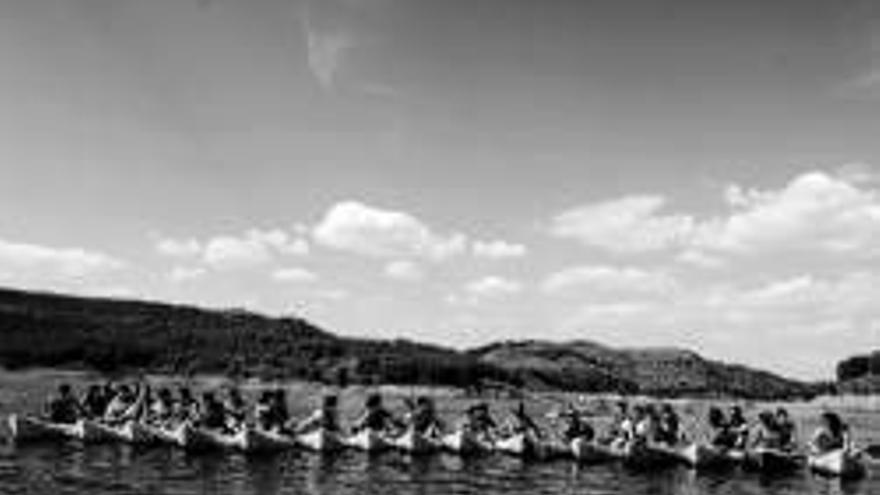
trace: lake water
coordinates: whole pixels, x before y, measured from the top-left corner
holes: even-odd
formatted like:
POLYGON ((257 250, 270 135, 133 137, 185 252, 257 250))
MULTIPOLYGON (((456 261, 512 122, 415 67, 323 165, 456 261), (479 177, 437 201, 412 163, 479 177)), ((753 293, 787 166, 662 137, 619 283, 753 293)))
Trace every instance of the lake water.
MULTIPOLYGON (((0 448, 0 494, 72 494, 107 495, 130 494, 313 494, 317 495, 374 494, 389 495, 476 494, 496 495, 579 494, 637 495, 678 494, 688 495, 731 494, 781 495, 788 494, 880 494, 880 465, 873 464, 868 479, 852 483, 816 478, 804 472, 782 477, 765 477, 737 472, 712 475, 696 474, 684 469, 672 469, 649 474, 631 472, 617 466, 580 466, 566 461, 537 463, 496 456, 466 460, 444 455, 418 459, 392 453, 372 457, 352 452, 333 456, 322 456, 301 452, 289 452, 273 456, 251 457, 235 454, 189 455, 171 448, 140 449, 122 445, 83 446, 72 443, 17 446, 5 441, 0 448)), ((43 392, 59 378, 8 374, 0 377, 0 415, 17 410, 33 410, 33 390, 43 392)), ((872 440, 880 437, 878 411, 868 410, 859 414, 856 423, 872 440)), ((792 407, 800 413, 804 408, 792 407)))

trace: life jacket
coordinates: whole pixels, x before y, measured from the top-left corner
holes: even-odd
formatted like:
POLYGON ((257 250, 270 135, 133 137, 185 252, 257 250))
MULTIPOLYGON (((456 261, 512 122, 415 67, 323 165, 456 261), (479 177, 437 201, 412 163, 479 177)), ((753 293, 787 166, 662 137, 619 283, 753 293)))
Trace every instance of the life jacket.
POLYGON ((79 408, 75 399, 71 398, 59 398, 51 400, 48 406, 50 421, 57 423, 71 424, 76 422, 78 419, 79 408))

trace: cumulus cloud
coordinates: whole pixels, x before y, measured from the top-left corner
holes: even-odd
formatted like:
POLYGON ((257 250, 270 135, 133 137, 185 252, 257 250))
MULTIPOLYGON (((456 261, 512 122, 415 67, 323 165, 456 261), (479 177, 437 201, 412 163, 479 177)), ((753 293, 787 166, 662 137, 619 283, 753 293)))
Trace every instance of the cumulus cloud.
POLYGON ((734 212, 727 217, 704 222, 693 242, 696 247, 710 251, 749 254, 779 251, 799 251, 810 250, 841 254, 880 255, 880 197, 876 190, 864 189, 852 181, 819 171, 799 175, 779 190, 744 190, 737 186, 728 189, 727 198, 734 212))
POLYGON ((695 222, 691 216, 676 214, 662 214, 661 210, 667 205, 667 198, 655 195, 629 196, 614 200, 578 207, 561 213, 553 219, 550 229, 551 234, 557 237, 574 239, 585 245, 619 253, 635 253, 661 250, 680 245, 688 240, 694 230, 695 222))
POLYGON ((479 258, 483 258, 496 260, 514 258, 519 258, 524 257, 527 253, 527 249, 525 245, 507 242, 502 240, 486 241, 478 241, 473 242, 472 249, 473 255, 479 258))
POLYGON ((299 237, 294 237, 279 229, 262 230, 258 229, 251 229, 240 235, 220 235, 201 241, 194 238, 181 239, 163 238, 157 240, 156 249, 161 255, 183 258, 196 258, 203 264, 215 269, 234 269, 251 267, 266 263, 279 254, 304 255, 309 253, 310 247, 307 241, 299 237))
POLYGON ((168 279, 176 283, 194 280, 200 278, 208 272, 202 267, 175 266, 168 274, 168 279))
POLYGON ((437 235, 423 222, 408 213, 377 208, 355 201, 337 203, 327 212, 321 221, 313 230, 313 237, 317 243, 334 249, 377 258, 404 258, 440 261, 462 253, 466 248, 466 238, 463 234, 437 235))
POLYGON ((425 276, 423 268, 419 265, 411 261, 403 260, 396 261, 392 261, 385 266, 385 273, 387 277, 397 280, 404 281, 415 281, 422 280, 425 276))
POLYGON ((275 280, 280 282, 295 283, 311 283, 318 280, 319 276, 313 272, 307 269, 299 267, 292 267, 279 269, 273 272, 272 277, 275 280))
POLYGON ((93 251, 80 248, 58 248, 33 244, 12 242, 0 239, 0 275, 7 279, 16 279, 48 277, 58 279, 80 279, 121 269, 127 265, 124 261, 99 251, 93 251))
POLYGON ((644 270, 632 267, 594 266, 575 266, 553 273, 546 278, 541 285, 542 291, 549 294, 555 294, 573 291, 579 289, 604 292, 668 293, 678 288, 675 280, 667 274, 662 272, 644 270))
POLYGON ((467 283, 464 288, 465 293, 469 296, 476 299, 492 299, 501 298, 517 294, 523 291, 523 284, 517 281, 498 276, 487 276, 467 283))

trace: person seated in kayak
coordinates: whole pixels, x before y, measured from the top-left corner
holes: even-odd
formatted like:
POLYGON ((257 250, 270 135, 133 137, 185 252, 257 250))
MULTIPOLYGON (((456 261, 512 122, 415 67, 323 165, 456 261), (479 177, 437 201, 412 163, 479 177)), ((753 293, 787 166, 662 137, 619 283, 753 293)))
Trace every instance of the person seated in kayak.
POLYGON ((790 450, 794 448, 796 442, 795 435, 795 426, 789 415, 787 410, 784 408, 778 408, 775 417, 775 425, 778 431, 780 438, 780 444, 782 449, 786 450, 790 450))
POLYGON ((653 443, 657 437, 658 423, 658 414, 652 404, 641 405, 634 407, 633 421, 634 425, 633 430, 633 434, 631 442, 638 444, 644 444, 653 443))
POLYGON ((298 434, 305 434, 319 429, 323 429, 329 432, 340 432, 338 417, 338 398, 334 395, 327 395, 322 398, 320 407, 314 411, 311 415, 296 425, 295 430, 298 434))
POLYGON ((101 386, 96 384, 92 384, 88 388, 86 393, 81 402, 86 416, 90 419, 99 419, 103 417, 106 411, 107 403, 104 397, 104 392, 101 386))
POLYGON ((733 405, 730 410, 730 416, 728 422, 728 427, 732 433, 736 435, 736 443, 734 448, 740 449, 744 449, 748 443, 749 439, 750 429, 748 422, 745 417, 742 408, 739 406, 733 405))
POLYGON ((849 434, 849 428, 843 421, 838 414, 831 412, 826 412, 821 415, 821 424, 815 431, 810 441, 809 446, 811 452, 815 455, 821 455, 836 450, 849 448, 851 444, 849 434))
POLYGON ((708 414, 708 424, 710 432, 710 444, 718 448, 727 450, 736 448, 738 438, 738 434, 731 430, 730 426, 727 421, 722 410, 717 407, 710 407, 708 414))
POLYGON ((114 397, 107 406, 103 419, 106 422, 112 424, 122 423, 128 419, 131 413, 136 400, 136 395, 128 385, 123 384, 117 387, 117 391, 114 397))
POLYGON ((280 433, 288 433, 296 428, 291 426, 290 416, 287 406, 286 394, 283 389, 270 390, 264 391, 260 396, 255 406, 254 413, 255 421, 260 428, 268 431, 272 431, 280 433))
POLYGON ((239 388, 232 387, 228 389, 224 404, 227 428, 232 431, 237 431, 244 427, 247 415, 247 405, 243 398, 239 388))
POLYGON ((430 437, 439 437, 443 429, 443 426, 437 414, 434 403, 429 397, 423 396, 418 396, 404 422, 407 428, 412 428, 419 434, 430 437))
POLYGON ((384 407, 381 395, 377 394, 370 394, 365 401, 365 410, 361 415, 354 423, 352 429, 355 433, 364 430, 382 431, 387 432, 401 429, 401 423, 384 407))
POLYGON ((465 412, 458 426, 461 430, 466 431, 485 441, 491 441, 496 435, 498 428, 498 424, 492 416, 488 404, 484 402, 480 402, 469 407, 465 412))
POLYGON ((55 423, 71 424, 75 423, 81 418, 85 416, 86 412, 76 398, 70 385, 65 383, 58 386, 56 396, 49 399, 45 406, 45 414, 48 420, 55 423))
POLYGON ((777 426, 774 414, 770 411, 762 411, 758 417, 758 424, 754 432, 751 442, 753 448, 761 448, 779 450, 783 448, 782 439, 779 428, 777 426))
POLYGON ((571 442, 576 439, 582 439, 588 442, 593 441, 595 435, 595 431, 589 423, 583 420, 580 412, 575 408, 573 404, 569 404, 561 416, 564 422, 563 438, 567 442, 571 442))
POLYGON ((609 428, 601 442, 605 444, 624 444, 632 440, 634 433, 634 428, 635 424, 630 413, 629 404, 625 401, 618 402, 609 428))
POLYGON ((512 413, 507 422, 504 429, 508 435, 524 434, 533 438, 538 439, 543 438, 543 433, 537 424, 527 413, 524 402, 520 401, 515 409, 511 411, 512 413))
POLYGON ((194 397, 191 389, 185 386, 180 386, 178 389, 178 399, 175 405, 174 420, 181 422, 196 421, 201 413, 201 407, 199 403, 194 397))
POLYGON ((661 406, 659 418, 655 435, 655 441, 659 443, 663 443, 673 447, 678 444, 680 440, 680 420, 677 414, 670 404, 666 403, 661 406))
POLYGON ((175 405, 171 390, 166 387, 162 387, 158 391, 154 400, 150 401, 147 417, 148 422, 159 425, 163 425, 173 421, 175 413, 175 405))
POLYGON ((221 431, 229 431, 227 421, 226 410, 223 403, 219 400, 213 392, 203 392, 199 416, 195 424, 206 429, 221 431))

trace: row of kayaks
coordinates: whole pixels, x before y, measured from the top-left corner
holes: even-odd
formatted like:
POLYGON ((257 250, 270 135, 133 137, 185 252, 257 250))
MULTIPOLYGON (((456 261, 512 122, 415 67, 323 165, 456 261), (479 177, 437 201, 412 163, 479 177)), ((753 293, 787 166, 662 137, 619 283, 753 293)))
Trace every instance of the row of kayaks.
POLYGON ((739 450, 725 450, 698 443, 678 447, 650 444, 602 444, 577 438, 570 443, 539 441, 530 435, 518 434, 492 441, 462 430, 437 438, 429 438, 410 430, 395 437, 373 430, 364 430, 348 437, 322 428, 305 434, 294 436, 247 427, 235 433, 224 433, 196 427, 186 423, 167 428, 132 421, 118 427, 91 420, 81 420, 73 424, 55 424, 34 417, 10 415, 9 426, 13 439, 18 442, 73 439, 88 443, 118 442, 139 445, 172 445, 190 451, 221 450, 235 450, 249 453, 278 451, 296 448, 302 448, 317 452, 333 452, 350 449, 373 453, 395 450, 415 455, 429 454, 442 451, 460 455, 496 453, 518 457, 544 460, 568 458, 587 464, 618 462, 637 470, 650 470, 682 465, 698 470, 740 467, 744 470, 775 474, 793 472, 807 467, 818 474, 846 478, 859 478, 866 473, 865 455, 846 449, 836 450, 825 454, 812 456, 771 449, 739 450))

